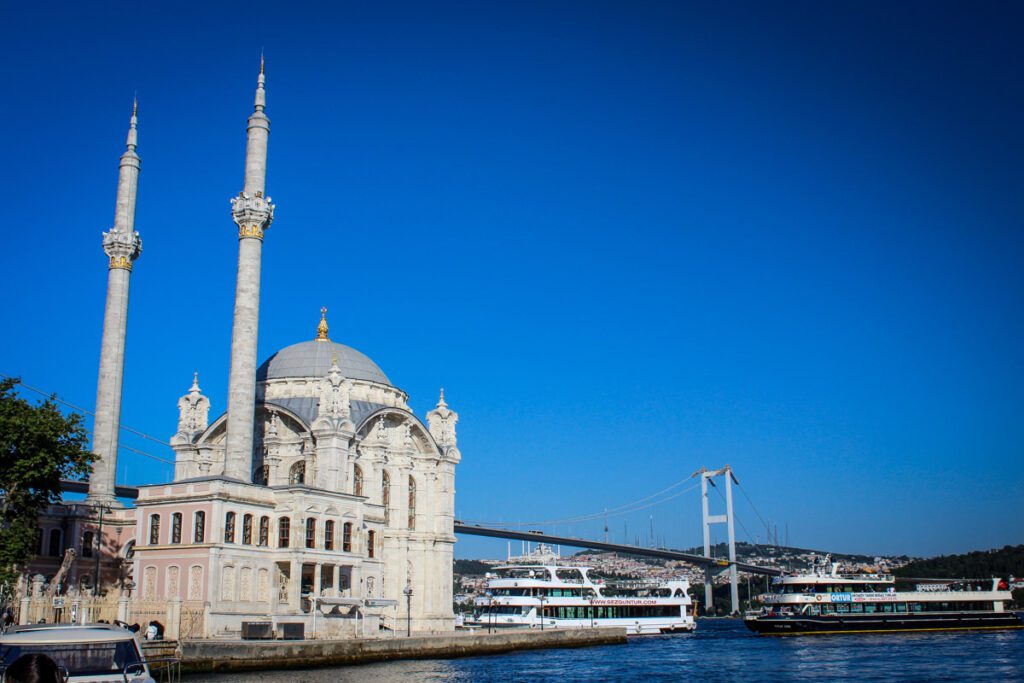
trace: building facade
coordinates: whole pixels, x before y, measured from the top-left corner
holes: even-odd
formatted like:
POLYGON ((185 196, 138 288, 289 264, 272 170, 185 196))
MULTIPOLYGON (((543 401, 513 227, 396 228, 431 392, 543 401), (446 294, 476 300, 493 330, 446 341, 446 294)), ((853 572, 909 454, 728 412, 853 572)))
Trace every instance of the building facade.
MULTIPOLYGON (((274 205, 265 193, 268 129, 264 72, 261 64, 253 113, 249 118, 244 187, 232 203, 232 217, 240 237, 228 399, 225 412, 211 421, 211 404, 194 376, 191 388, 178 401, 179 421, 171 442, 175 455, 174 481, 140 487, 134 507, 121 507, 114 495, 117 427, 126 325, 127 276, 110 279, 98 399, 95 443, 104 448, 90 479, 87 501, 54 506, 41 521, 40 555, 26 586, 52 575, 47 590, 55 594, 75 590, 105 594, 136 614, 160 614, 160 604, 173 604, 197 617, 188 636, 237 635, 244 621, 299 622, 322 638, 375 633, 380 628, 444 631, 453 629, 452 584, 455 469, 461 458, 456 439, 457 414, 445 404, 443 388, 437 406, 421 420, 409 409, 408 398, 369 357, 330 338, 326 308, 306 339, 283 349, 256 366, 262 249, 273 220, 274 205), (86 576, 100 577, 99 591, 94 588, 86 576), (89 563, 104 567, 89 574, 89 563)), ((119 187, 116 236, 104 240, 135 245, 125 259, 110 258, 110 269, 129 272, 142 246, 132 229, 139 168, 135 111, 119 187)))

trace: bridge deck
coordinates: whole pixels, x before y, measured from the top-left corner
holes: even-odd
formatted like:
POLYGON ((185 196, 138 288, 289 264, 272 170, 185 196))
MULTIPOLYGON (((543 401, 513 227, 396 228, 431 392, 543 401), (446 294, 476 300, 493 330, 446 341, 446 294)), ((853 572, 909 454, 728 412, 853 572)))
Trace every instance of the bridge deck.
MULTIPOLYGON (((566 546, 683 561, 709 569, 725 570, 731 565, 730 561, 720 558, 711 558, 673 550, 648 548, 569 537, 564 537, 535 532, 526 532, 464 524, 456 520, 454 531, 458 534, 472 535, 547 543, 551 545, 562 545, 566 546)), ((781 575, 781 570, 769 567, 764 567, 736 561, 735 566, 739 570, 757 574, 770 575, 781 575)))

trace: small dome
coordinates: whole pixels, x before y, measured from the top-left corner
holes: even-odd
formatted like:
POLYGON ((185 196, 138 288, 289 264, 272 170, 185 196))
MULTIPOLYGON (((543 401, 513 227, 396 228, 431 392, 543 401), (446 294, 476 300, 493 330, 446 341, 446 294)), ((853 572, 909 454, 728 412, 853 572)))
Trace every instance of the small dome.
POLYGON ((391 382, 378 366, 369 357, 350 347, 324 339, 318 339, 295 344, 282 349, 269 357, 257 370, 257 382, 273 379, 300 377, 325 377, 332 364, 332 355, 337 354, 338 365, 343 376, 354 379, 369 381, 391 386, 391 382))

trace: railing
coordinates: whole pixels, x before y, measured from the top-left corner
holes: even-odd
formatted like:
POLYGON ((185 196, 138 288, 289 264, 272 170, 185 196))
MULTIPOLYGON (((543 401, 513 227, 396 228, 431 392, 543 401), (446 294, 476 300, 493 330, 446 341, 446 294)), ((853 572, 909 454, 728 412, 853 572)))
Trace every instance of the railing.
POLYGON ((149 668, 151 678, 158 683, 180 683, 181 679, 181 660, 177 657, 162 657, 146 661, 149 668))

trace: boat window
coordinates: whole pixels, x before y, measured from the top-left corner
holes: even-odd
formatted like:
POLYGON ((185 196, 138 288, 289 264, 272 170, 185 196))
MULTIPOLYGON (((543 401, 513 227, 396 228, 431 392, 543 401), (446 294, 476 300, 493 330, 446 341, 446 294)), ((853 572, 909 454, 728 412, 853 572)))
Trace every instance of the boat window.
POLYGON ((23 655, 33 653, 42 653, 55 661, 57 665, 65 667, 71 676, 92 676, 109 675, 114 672, 123 672, 125 668, 141 662, 138 652, 133 641, 86 643, 72 643, 0 646, 0 658, 5 669, 23 655))
POLYGON ((583 579, 582 574, 579 569, 573 568, 561 568, 555 571, 556 578, 568 583, 581 583, 583 579))
POLYGON ((897 603, 895 606, 895 611, 898 613, 905 613, 907 610, 907 604, 905 603, 897 603))

